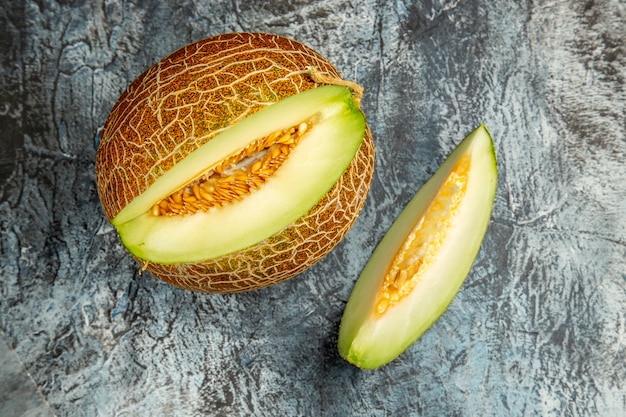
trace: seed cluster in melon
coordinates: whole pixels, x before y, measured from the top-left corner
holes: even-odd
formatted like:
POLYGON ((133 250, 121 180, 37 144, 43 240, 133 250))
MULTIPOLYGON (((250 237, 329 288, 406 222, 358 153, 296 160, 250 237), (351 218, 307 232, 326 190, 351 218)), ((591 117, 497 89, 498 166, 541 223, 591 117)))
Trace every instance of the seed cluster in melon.
POLYGON ((374 155, 371 136, 353 93, 332 66, 316 52, 295 41, 279 36, 249 33, 234 33, 206 39, 182 48, 149 68, 130 85, 114 106, 104 126, 96 157, 97 187, 105 214, 116 228, 123 244, 138 262, 156 276, 179 287, 208 292, 233 292, 257 288, 287 279, 317 262, 339 242, 357 218, 369 189, 374 155))
POLYGON ((252 143, 210 169, 204 174, 153 205, 151 211, 154 216, 191 214, 201 211, 207 211, 213 207, 220 207, 228 204, 234 200, 239 200, 251 192, 257 189, 271 177, 289 155, 291 151, 314 122, 314 120, 308 120, 290 128, 277 131, 252 143))

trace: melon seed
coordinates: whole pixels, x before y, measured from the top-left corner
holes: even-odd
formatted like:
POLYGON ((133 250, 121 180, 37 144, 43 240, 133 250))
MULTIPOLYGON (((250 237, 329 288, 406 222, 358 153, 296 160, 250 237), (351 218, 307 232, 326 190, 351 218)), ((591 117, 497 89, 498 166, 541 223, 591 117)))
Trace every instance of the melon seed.
POLYGON ((289 154, 313 124, 313 120, 308 120, 290 128, 275 132, 255 141, 243 149, 227 158, 194 181, 188 184, 152 206, 151 214, 155 216, 168 215, 168 216, 193 214, 199 211, 206 211, 212 207, 221 206, 228 204, 235 200, 240 200, 242 196, 249 193, 257 188, 273 175, 286 159, 289 154), (231 172, 230 168, 236 167, 241 162, 244 166, 231 172), (246 158, 258 158, 245 165, 246 158))

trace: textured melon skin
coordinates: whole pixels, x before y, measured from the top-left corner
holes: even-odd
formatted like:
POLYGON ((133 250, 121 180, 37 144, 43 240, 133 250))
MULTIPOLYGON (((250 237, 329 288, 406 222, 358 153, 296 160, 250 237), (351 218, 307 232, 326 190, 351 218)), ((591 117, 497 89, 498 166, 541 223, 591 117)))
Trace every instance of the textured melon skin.
MULTIPOLYGON (((308 68, 313 67, 322 75, 341 78, 335 68, 316 52, 298 42, 279 36, 256 33, 234 33, 209 38, 184 47, 164 58, 135 79, 117 101, 105 123, 96 156, 96 176, 98 191, 105 215, 110 220, 135 197, 143 192, 161 175, 200 146, 242 119, 282 99, 319 86, 310 76, 308 68)), ((286 228, 265 240, 238 252, 198 263, 180 264, 147 264, 141 259, 134 258, 156 277, 179 287, 206 292, 238 292, 262 287, 282 281, 299 273, 319 260, 337 244, 353 224, 363 205, 371 182, 374 158, 374 147, 370 132, 367 128, 365 137, 354 159, 338 182, 307 214, 286 228)))

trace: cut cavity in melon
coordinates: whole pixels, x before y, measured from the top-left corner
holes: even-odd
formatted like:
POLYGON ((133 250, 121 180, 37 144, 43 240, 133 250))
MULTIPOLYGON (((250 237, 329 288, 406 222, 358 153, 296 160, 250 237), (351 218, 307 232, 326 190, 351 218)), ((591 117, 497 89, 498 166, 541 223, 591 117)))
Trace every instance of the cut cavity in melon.
POLYGON ((209 169, 206 173, 152 206, 151 212, 154 216, 171 215, 182 215, 193 214, 199 211, 207 211, 213 207, 220 207, 242 198, 259 187, 268 180, 290 155, 293 149, 307 132, 317 121, 316 116, 288 129, 282 129, 262 138, 258 139, 209 169))
POLYGON ((129 251, 144 261, 167 264, 199 262, 243 249, 273 235, 304 215, 332 188, 354 157, 364 136, 365 118, 353 101, 349 88, 340 86, 324 86, 289 97, 256 113, 223 132, 189 155, 154 182, 151 187, 128 204, 111 222, 117 227, 120 238, 129 251), (280 151, 281 138, 289 135, 283 142, 289 142, 288 157, 280 159, 279 163, 262 182, 229 200, 228 204, 217 204, 204 211, 169 216, 163 214, 178 214, 158 211, 159 205, 166 201, 184 197, 184 191, 191 195, 212 178, 211 173, 232 170, 226 174, 233 179, 241 172, 253 171, 252 167, 264 158, 263 154, 280 151), (260 152, 259 156, 249 156, 241 151, 252 147, 260 152), (258 144, 272 137, 272 143, 267 146, 258 144))
POLYGON ((361 368, 372 369, 390 362, 418 339, 447 308, 470 270, 479 249, 490 219, 497 179, 496 163, 492 140, 486 129, 482 124, 464 139, 404 209, 375 250, 356 283, 345 309, 339 330, 338 350, 343 358, 361 368))

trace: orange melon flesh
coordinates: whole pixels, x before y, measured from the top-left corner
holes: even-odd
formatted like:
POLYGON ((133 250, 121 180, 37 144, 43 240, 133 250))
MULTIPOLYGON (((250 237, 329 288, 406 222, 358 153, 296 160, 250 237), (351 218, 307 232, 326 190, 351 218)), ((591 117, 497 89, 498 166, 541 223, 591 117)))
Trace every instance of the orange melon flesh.
POLYGON ((464 139, 404 209, 375 250, 356 283, 346 306, 339 330, 338 349, 341 356, 352 364, 364 369, 378 368, 396 358, 420 337, 446 309, 458 291, 470 270, 479 249, 490 219, 497 181, 497 170, 492 140, 486 128, 482 124, 464 139))
POLYGON ((143 193, 128 204, 112 221, 118 231, 121 241, 132 254, 145 261, 166 264, 197 262, 236 252, 271 236, 303 216, 328 192, 341 176, 354 157, 365 134, 365 119, 353 100, 350 89, 340 86, 324 86, 297 94, 272 105, 252 115, 220 134, 192 153, 159 178, 143 193), (149 212, 152 205, 195 178, 228 156, 247 146, 255 140, 310 119, 315 122, 279 169, 257 190, 239 200, 224 206, 186 216, 156 217, 149 212))

